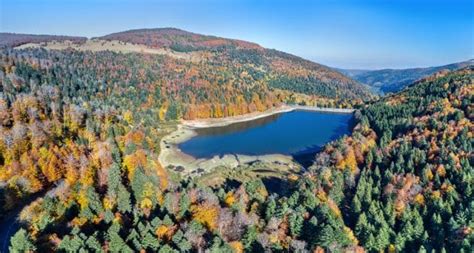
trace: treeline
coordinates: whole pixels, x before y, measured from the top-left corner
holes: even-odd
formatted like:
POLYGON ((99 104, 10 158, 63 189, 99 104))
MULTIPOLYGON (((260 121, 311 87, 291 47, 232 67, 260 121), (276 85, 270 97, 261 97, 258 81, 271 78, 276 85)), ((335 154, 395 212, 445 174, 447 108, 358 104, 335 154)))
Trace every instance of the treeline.
POLYGON ((0 33, 0 48, 6 48, 19 46, 23 44, 32 43, 43 43, 55 41, 63 41, 67 40, 76 43, 81 43, 86 41, 88 39, 85 37, 68 36, 46 35, 36 35, 26 34, 4 33, 0 33))

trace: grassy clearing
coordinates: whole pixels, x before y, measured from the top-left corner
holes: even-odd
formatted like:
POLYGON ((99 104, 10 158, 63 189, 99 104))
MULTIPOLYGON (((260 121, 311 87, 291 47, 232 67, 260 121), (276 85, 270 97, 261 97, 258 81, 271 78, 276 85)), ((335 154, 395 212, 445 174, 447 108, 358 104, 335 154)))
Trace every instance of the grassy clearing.
POLYGON ((240 183, 260 178, 262 179, 267 178, 285 179, 297 177, 301 169, 295 164, 292 165, 273 163, 255 162, 254 164, 239 166, 235 168, 218 167, 211 172, 192 179, 194 183, 201 186, 218 187, 230 181, 235 182, 240 182, 240 183))

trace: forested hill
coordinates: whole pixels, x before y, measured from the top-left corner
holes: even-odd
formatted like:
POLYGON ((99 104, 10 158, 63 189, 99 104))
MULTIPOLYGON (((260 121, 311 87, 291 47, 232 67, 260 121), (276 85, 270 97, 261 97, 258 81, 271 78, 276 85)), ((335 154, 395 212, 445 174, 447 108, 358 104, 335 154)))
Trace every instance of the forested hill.
MULTIPOLYGON (((128 103, 128 97, 107 99, 107 84, 99 80, 94 87, 70 77, 82 72, 76 59, 67 58, 71 64, 66 72, 59 67, 53 68, 51 61, 3 57, 1 81, 10 80, 0 104, 0 174, 3 208, 10 208, 32 192, 49 191, 22 211, 20 218, 26 225, 12 237, 10 249, 14 252, 38 251, 83 252, 261 252, 347 251, 430 252, 470 252, 474 244, 474 213, 472 152, 474 73, 472 69, 440 73, 386 98, 363 107, 356 115, 357 123, 352 135, 329 144, 317 155, 315 163, 302 174, 291 174, 285 182, 288 186, 286 193, 271 192, 260 179, 219 187, 213 189, 198 185, 191 179, 179 181, 157 162, 159 134, 164 122, 151 120, 153 113, 135 114, 131 112, 142 103, 128 103), (41 78, 35 67, 42 64, 55 70, 41 78), (29 85, 17 85, 26 77, 30 77, 29 85), (57 82, 59 77, 66 77, 63 82, 57 82)), ((81 57, 81 62, 92 61, 87 54, 65 52, 67 56, 81 57)), ((53 52, 35 51, 43 59, 53 52)), ((107 52, 104 58, 116 56, 107 52)), ((53 56, 62 57, 61 53, 54 52, 53 56)))
MULTIPOLYGON (((329 68, 279 51, 265 49, 253 43, 200 35, 169 28, 128 31, 76 43, 56 42, 25 44, 20 47, 4 49, 2 53, 7 62, 16 66, 10 70, 8 79, 13 79, 22 87, 33 81, 39 84, 47 83, 51 85, 65 82, 70 84, 66 89, 93 89, 100 94, 110 98, 117 97, 132 100, 134 104, 145 105, 162 119, 186 119, 230 116, 265 110, 283 103, 294 103, 332 107, 349 107, 360 104, 372 96, 367 88, 329 68)), ((133 106, 130 110, 138 110, 139 106, 133 106)))
POLYGON ((373 91, 382 93, 396 92, 401 90, 408 85, 424 77, 426 77, 442 70, 455 70, 465 68, 465 67, 474 65, 474 60, 472 60, 441 66, 422 68, 398 69, 365 70, 351 70, 337 69, 342 73, 364 84, 367 84, 373 91))
POLYGON ((108 35, 98 38, 105 40, 115 40, 137 44, 142 44, 152 48, 163 48, 179 52, 192 53, 207 53, 206 61, 212 64, 236 65, 241 67, 253 77, 252 73, 268 76, 267 87, 285 90, 306 94, 315 94, 325 97, 350 97, 354 99, 365 99, 369 97, 366 89, 351 79, 325 66, 303 59, 299 57, 275 50, 263 48, 257 44, 240 40, 229 39, 193 33, 173 28, 158 28, 156 29, 146 29, 132 30, 108 35))

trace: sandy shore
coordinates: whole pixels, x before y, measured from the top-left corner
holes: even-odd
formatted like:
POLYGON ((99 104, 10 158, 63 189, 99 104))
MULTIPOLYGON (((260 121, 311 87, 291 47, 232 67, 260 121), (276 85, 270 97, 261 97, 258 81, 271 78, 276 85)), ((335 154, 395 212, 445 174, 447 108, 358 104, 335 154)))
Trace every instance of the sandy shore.
POLYGON ((284 105, 277 108, 270 109, 266 111, 262 112, 255 112, 248 114, 223 118, 204 119, 190 120, 181 120, 182 125, 191 128, 199 128, 216 127, 229 125, 235 123, 249 121, 270 116, 276 114, 288 112, 297 110, 312 111, 324 112, 333 113, 352 113, 356 110, 352 109, 334 108, 325 108, 310 106, 288 105, 284 105))
POLYGON ((225 118, 183 121, 178 127, 177 130, 164 137, 160 142, 161 151, 159 156, 159 160, 162 166, 169 169, 177 172, 184 176, 196 176, 211 171, 219 166, 223 166, 231 168, 257 161, 261 161, 271 163, 287 164, 290 166, 299 166, 294 163, 292 156, 278 154, 273 154, 258 156, 252 156, 236 154, 230 154, 219 157, 219 155, 209 159, 198 159, 183 152, 179 149, 179 144, 188 140, 196 135, 194 129, 201 128, 223 126, 229 125, 234 123, 248 121, 269 116, 275 114, 299 110, 316 111, 334 113, 353 113, 354 109, 322 108, 307 106, 291 106, 285 105, 278 108, 271 109, 264 112, 259 112, 238 116, 225 118))

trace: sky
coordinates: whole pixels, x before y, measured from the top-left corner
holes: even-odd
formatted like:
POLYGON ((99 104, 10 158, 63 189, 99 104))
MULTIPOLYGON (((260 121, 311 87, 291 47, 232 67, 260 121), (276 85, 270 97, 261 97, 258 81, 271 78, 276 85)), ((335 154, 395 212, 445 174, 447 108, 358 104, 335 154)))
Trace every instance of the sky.
POLYGON ((282 0, 111 0, 0 0, 0 32, 86 36, 91 37, 132 29, 143 28, 174 27, 197 33, 245 40, 255 42, 267 48, 272 48, 294 54, 313 61, 333 67, 359 69, 399 68, 437 66, 474 58, 474 0, 322 0, 318 1, 282 0))

